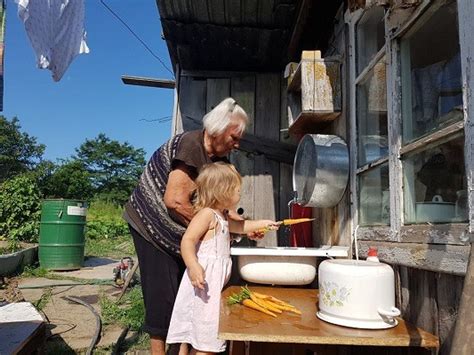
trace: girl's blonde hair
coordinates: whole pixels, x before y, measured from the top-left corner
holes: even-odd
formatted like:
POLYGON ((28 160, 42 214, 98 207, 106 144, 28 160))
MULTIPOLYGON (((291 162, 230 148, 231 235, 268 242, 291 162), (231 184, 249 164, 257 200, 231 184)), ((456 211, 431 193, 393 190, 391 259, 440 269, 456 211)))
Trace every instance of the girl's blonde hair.
POLYGON ((197 187, 194 199, 194 208, 196 212, 206 207, 213 208, 225 205, 233 196, 235 189, 240 187, 242 182, 242 178, 233 165, 222 162, 218 162, 204 165, 195 181, 197 187))

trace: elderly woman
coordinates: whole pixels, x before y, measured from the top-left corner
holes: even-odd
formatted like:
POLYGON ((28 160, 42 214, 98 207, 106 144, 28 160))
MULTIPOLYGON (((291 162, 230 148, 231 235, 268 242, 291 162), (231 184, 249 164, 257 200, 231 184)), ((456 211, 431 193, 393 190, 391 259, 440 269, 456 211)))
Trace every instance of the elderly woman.
POLYGON ((164 354, 166 338, 173 306, 181 278, 186 268, 179 253, 181 239, 187 225, 193 216, 191 197, 195 187, 194 181, 200 168, 205 164, 225 160, 231 150, 239 147, 239 142, 244 132, 248 119, 246 112, 231 98, 226 98, 203 118, 204 129, 182 133, 173 137, 158 149, 147 164, 138 184, 125 207, 124 218, 128 222, 138 257, 145 308, 145 319, 144 330, 151 335, 151 349, 153 354, 164 354))

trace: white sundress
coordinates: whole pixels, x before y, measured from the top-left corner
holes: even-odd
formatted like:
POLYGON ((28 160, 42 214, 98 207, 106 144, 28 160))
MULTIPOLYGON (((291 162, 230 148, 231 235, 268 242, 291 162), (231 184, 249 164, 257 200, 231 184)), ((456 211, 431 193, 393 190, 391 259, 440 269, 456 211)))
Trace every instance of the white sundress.
POLYGON ((204 268, 206 285, 204 290, 193 287, 186 270, 184 274, 178 291, 173 310, 166 342, 170 344, 177 343, 186 343, 191 344, 193 348, 200 351, 215 352, 223 352, 226 347, 226 341, 217 339, 221 291, 230 278, 232 263, 230 255, 230 236, 227 221, 213 210, 217 223, 213 237, 199 243, 197 255, 199 264, 204 268))

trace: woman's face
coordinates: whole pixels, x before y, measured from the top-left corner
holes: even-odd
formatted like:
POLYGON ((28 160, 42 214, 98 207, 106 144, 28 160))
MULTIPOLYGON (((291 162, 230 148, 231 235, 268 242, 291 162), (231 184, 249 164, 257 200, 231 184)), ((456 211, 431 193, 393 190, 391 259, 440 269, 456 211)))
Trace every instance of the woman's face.
POLYGON ((215 136, 211 138, 211 143, 214 155, 221 157, 228 155, 233 149, 237 149, 239 146, 240 140, 243 134, 239 125, 241 118, 237 116, 238 117, 232 117, 231 123, 228 127, 222 134, 215 136))

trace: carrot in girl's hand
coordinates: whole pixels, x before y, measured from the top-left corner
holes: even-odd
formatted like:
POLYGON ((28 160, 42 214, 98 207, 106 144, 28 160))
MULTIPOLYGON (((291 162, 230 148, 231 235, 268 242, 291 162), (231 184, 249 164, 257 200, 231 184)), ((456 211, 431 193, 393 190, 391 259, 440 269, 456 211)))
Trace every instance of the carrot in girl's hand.
POLYGON ((316 218, 301 218, 297 219, 284 219, 283 221, 283 225, 291 225, 300 223, 313 221, 316 218))

